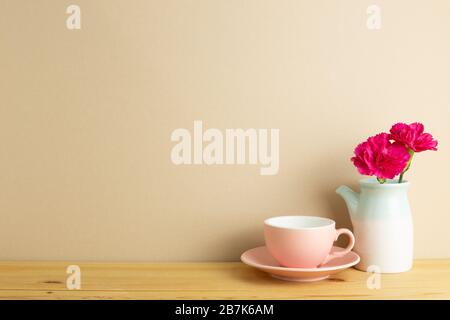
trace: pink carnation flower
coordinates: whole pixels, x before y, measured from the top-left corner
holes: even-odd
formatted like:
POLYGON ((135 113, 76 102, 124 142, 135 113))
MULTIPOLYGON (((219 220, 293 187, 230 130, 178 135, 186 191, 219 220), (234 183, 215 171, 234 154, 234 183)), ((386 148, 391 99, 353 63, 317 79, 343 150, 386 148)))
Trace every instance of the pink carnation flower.
POLYGON ((398 142, 403 143, 410 149, 415 152, 419 152, 429 150, 437 150, 437 146, 438 142, 434 140, 432 135, 428 133, 424 133, 424 128, 423 124, 419 123, 411 123, 410 125, 403 123, 396 123, 390 130, 390 138, 398 142))
POLYGON ((386 133, 381 133, 375 136, 371 137, 366 141, 360 144, 354 149, 355 156, 351 158, 352 161, 360 173, 364 175, 375 176, 379 179, 392 179, 403 171, 410 157, 406 147, 402 144, 398 142, 391 143, 389 140, 390 136, 386 133))

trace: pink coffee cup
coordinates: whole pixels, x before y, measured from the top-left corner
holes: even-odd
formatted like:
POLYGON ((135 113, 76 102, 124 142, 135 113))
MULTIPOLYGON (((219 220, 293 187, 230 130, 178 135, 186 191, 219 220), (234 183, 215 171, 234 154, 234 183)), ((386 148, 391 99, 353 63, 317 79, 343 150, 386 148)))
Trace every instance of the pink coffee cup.
POLYGON ((270 218, 264 221, 264 233, 266 245, 271 255, 279 262, 281 266, 296 268, 315 268, 327 263, 331 260, 343 256, 352 250, 355 241, 354 236, 350 230, 344 228, 336 230, 335 225, 335 221, 327 218, 311 216, 281 216, 270 218), (346 234, 350 240, 348 246, 342 251, 332 253, 331 251, 333 244, 341 234, 346 234))

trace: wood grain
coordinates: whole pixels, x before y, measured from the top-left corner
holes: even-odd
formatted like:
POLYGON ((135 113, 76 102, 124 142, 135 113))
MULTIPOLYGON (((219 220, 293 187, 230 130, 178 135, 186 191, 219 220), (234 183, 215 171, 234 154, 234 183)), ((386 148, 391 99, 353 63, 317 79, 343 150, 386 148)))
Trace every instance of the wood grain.
POLYGON ((381 289, 369 289, 366 284, 369 274, 351 268, 326 280, 314 283, 300 283, 286 282, 274 279, 264 273, 240 263, 127 263, 45 262, 0 262, 0 299, 450 299, 450 260, 417 260, 412 271, 400 274, 381 274, 381 289), (81 290, 67 290, 66 285, 66 267, 71 264, 77 264, 81 269, 81 290))

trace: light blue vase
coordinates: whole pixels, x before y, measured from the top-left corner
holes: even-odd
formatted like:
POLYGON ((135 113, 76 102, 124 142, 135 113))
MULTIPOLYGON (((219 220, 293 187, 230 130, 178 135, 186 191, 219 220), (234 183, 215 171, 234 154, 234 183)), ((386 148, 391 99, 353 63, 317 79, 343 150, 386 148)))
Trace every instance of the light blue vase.
POLYGON ((361 258, 361 262, 355 267, 366 272, 369 268, 382 273, 396 273, 410 270, 413 263, 413 225, 407 193, 409 186, 408 182, 399 183, 395 180, 388 180, 382 185, 374 178, 360 180, 360 193, 355 192, 346 186, 341 186, 335 191, 343 197, 347 205, 351 218, 355 240, 354 250, 361 258))

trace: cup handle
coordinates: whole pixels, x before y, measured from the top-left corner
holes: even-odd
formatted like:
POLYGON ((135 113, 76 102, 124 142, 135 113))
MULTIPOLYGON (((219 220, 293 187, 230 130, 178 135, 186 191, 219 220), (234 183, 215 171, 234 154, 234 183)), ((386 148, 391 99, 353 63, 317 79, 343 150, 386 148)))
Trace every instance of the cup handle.
POLYGON ((350 230, 345 228, 341 228, 341 229, 336 230, 336 236, 335 241, 338 241, 337 240, 341 234, 346 234, 349 238, 349 243, 345 249, 341 251, 334 252, 330 252, 323 262, 318 266, 320 267, 327 263, 333 259, 344 256, 345 255, 350 252, 353 248, 355 243, 355 238, 353 234, 350 230))

